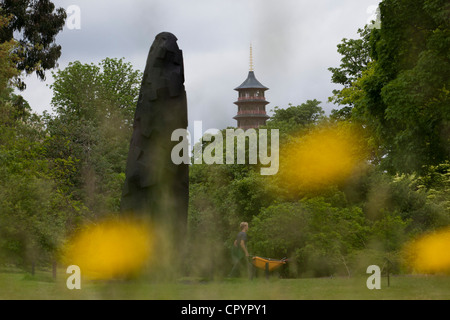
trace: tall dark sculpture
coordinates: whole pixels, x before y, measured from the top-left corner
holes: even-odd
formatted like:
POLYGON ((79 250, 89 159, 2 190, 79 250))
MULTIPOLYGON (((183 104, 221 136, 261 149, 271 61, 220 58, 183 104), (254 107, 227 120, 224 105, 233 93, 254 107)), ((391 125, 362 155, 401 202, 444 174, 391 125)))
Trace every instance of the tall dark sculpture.
POLYGON ((184 84, 184 72, 182 52, 177 45, 177 39, 172 33, 164 32, 157 35, 151 47, 148 57, 134 119, 134 129, 131 140, 126 170, 126 177, 121 202, 121 212, 149 217, 154 222, 157 228, 164 227, 165 232, 176 233, 176 241, 181 241, 186 229, 189 191, 188 190, 188 164, 175 165, 171 159, 172 148, 180 142, 171 140, 172 132, 177 129, 186 129, 188 124, 186 94, 184 84))

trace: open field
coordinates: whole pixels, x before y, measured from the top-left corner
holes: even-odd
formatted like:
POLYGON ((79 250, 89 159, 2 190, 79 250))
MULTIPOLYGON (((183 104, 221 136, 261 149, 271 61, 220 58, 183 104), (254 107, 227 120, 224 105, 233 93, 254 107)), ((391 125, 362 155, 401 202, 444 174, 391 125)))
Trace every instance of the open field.
POLYGON ((421 300, 450 300, 450 276, 391 276, 389 288, 387 284, 387 278, 383 276, 380 290, 369 290, 366 286, 366 277, 344 278, 284 279, 272 278, 268 280, 264 278, 258 278, 251 281, 246 279, 226 279, 219 281, 200 281, 193 279, 182 279, 172 282, 142 281, 116 281, 104 282, 82 281, 81 290, 69 290, 66 286, 66 274, 59 274, 55 281, 49 273, 38 272, 35 276, 20 272, 1 272, 0 277, 0 299, 48 299, 52 300, 59 299, 105 299, 194 300, 313 300, 317 299, 334 300, 338 299, 351 300, 402 300, 406 299, 421 300))

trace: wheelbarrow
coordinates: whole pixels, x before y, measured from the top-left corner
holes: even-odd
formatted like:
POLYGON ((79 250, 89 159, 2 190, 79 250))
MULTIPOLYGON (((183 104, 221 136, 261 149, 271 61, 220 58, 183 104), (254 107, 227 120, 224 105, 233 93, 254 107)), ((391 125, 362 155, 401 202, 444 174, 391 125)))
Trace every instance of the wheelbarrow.
POLYGON ((252 259, 252 263, 255 268, 261 269, 265 271, 266 278, 268 279, 269 277, 269 273, 277 269, 288 262, 287 258, 280 259, 280 260, 261 257, 257 256, 253 256, 252 259))

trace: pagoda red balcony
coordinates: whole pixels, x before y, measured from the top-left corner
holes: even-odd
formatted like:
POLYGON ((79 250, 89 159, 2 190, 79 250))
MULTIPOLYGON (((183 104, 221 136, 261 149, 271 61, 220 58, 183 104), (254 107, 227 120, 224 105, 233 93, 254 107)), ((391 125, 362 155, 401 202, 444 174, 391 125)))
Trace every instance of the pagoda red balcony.
POLYGON ((265 100, 265 97, 257 96, 249 96, 247 97, 238 97, 238 101, 254 100, 265 100))
POLYGON ((243 111, 238 111, 238 114, 236 115, 266 115, 266 111, 256 110, 245 110, 243 111))

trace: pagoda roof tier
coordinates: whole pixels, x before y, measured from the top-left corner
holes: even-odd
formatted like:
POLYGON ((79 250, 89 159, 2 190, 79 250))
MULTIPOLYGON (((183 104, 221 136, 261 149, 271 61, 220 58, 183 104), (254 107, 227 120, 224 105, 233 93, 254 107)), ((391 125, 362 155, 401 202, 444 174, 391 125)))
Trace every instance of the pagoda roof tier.
POLYGON ((238 90, 249 89, 259 89, 266 90, 270 89, 264 86, 257 80, 255 76, 254 71, 249 71, 249 73, 247 79, 238 87, 233 90, 235 90, 240 91, 238 90))
POLYGON ((270 103, 269 101, 257 99, 239 99, 239 100, 234 102, 234 104, 238 105, 253 104, 262 105, 260 104, 266 105, 270 103))

